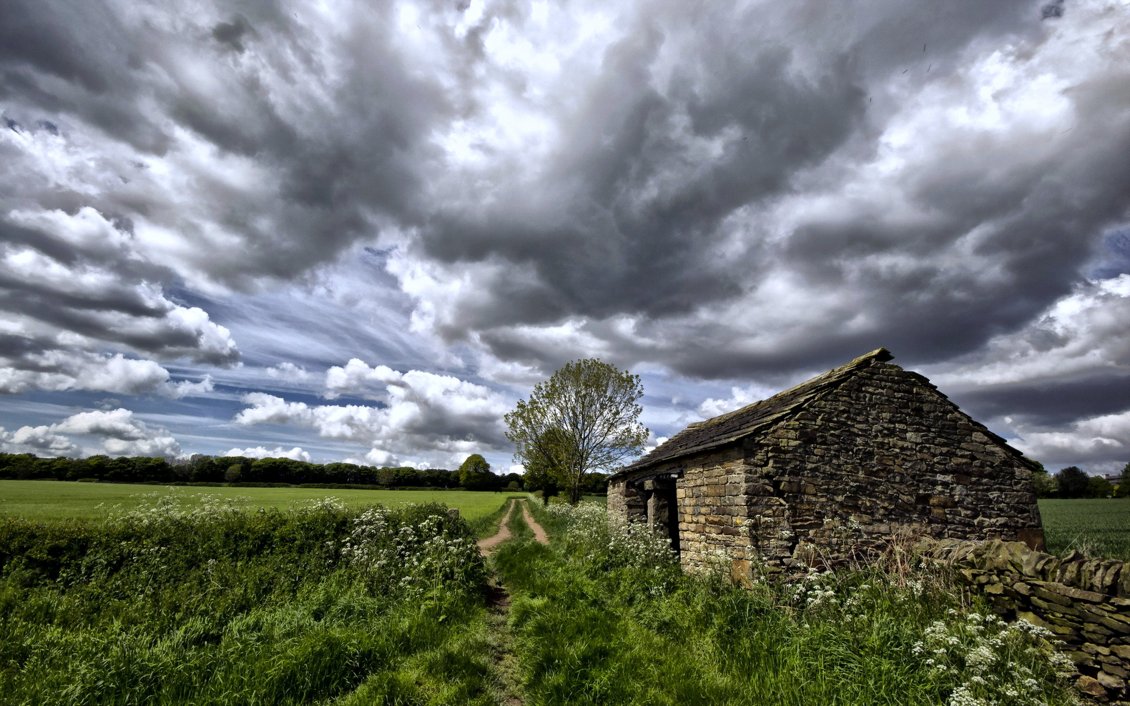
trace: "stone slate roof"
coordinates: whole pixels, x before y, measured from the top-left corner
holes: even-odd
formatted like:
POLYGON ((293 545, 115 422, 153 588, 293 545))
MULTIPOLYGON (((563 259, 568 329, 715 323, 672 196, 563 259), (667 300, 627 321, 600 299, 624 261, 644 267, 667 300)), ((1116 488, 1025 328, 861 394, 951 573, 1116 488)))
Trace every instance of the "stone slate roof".
MULTIPOLYGON (((614 474, 612 478, 644 470, 651 466, 731 443, 771 427, 797 413, 808 403, 851 378, 856 371, 874 364, 890 361, 894 356, 886 348, 878 348, 843 365, 764 400, 713 418, 692 424, 644 456, 614 474)), ((1029 465, 1034 465, 1018 451, 1007 445, 1006 441, 971 419, 988 438, 1000 444, 1029 465)), ((904 371, 935 390, 926 378, 915 373, 904 371)))

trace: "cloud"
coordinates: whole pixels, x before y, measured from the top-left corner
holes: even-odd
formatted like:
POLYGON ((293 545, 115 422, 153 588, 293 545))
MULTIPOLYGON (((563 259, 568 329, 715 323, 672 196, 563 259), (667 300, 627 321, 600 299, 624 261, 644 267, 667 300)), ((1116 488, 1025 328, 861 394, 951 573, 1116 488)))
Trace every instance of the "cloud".
POLYGON ((1021 425, 1020 437, 1011 442, 1030 457, 1042 462, 1051 470, 1069 464, 1085 465, 1090 472, 1111 472, 1121 469, 1130 459, 1130 410, 1119 413, 1086 418, 1072 424, 1067 431, 1039 431, 1025 432, 1021 425))
POLYGON ((918 360, 937 360, 975 350, 1002 330, 1017 328, 1068 291, 1105 228, 1127 217, 1124 198, 1130 171, 1109 145, 1130 146, 1130 122, 1110 88, 1127 81, 1124 38, 1111 24, 1130 30, 1126 14, 1086 2, 1060 21, 1044 24, 1032 8, 961 4, 932 12, 890 2, 867 12, 770 11, 763 6, 745 16, 727 7, 696 18, 687 36, 678 10, 667 8, 623 23, 638 30, 601 48, 599 75, 573 70, 576 113, 564 112, 550 134, 546 169, 475 173, 502 193, 523 193, 523 200, 459 199, 389 263, 404 289, 417 299, 416 325, 481 342, 501 360, 547 361, 608 348, 625 363, 657 362, 694 377, 725 377, 821 367, 882 344, 918 360), (575 328, 559 348, 541 345, 564 325, 575 328), (1104 50, 1079 57, 1079 46, 1100 35, 1104 50), (806 43, 780 44, 781 33, 806 43))
POLYGON ((1130 223, 1130 114, 1125 109, 1130 73, 1130 14, 1115 0, 1038 3, 909 3, 899 0, 833 6, 817 1, 690 4, 680 2, 422 3, 316 5, 195 3, 192 10, 119 1, 69 7, 14 0, 0 23, 0 264, 0 386, 12 394, 93 390, 117 394, 216 395, 206 375, 216 374, 225 394, 299 386, 303 372, 329 368, 324 394, 337 405, 249 398, 246 424, 277 418, 397 456, 471 438, 500 442, 491 388, 478 382, 525 387, 570 359, 593 356, 688 383, 710 414, 802 372, 818 371, 884 344, 905 363, 936 368, 958 395, 996 416, 1012 414, 1033 430, 1124 410, 1130 378, 1121 367, 1121 294, 1109 290, 1129 261, 1105 246, 1130 223), (166 370, 187 367, 192 379, 172 381, 166 370), (372 430, 408 429, 399 441, 372 430), (420 368, 458 371, 450 380, 420 368))
POLYGON ((15 210, 0 218, 0 232, 10 236, 0 246, 0 308, 6 315, 0 327, 0 390, 12 394, 35 388, 54 391, 80 389, 129 394, 158 393, 176 397, 210 392, 209 382, 169 384, 169 372, 150 357, 167 360, 186 359, 199 363, 229 365, 238 360, 238 350, 227 329, 214 323, 202 309, 177 305, 149 277, 160 277, 161 271, 139 256, 124 225, 112 223, 98 212, 85 206, 72 216, 59 211, 35 213, 15 210))
POLYGON ((54 433, 52 427, 44 425, 38 426, 23 426, 10 434, 0 427, 0 444, 8 453, 32 453, 37 455, 54 456, 63 456, 75 454, 79 449, 71 440, 62 435, 54 433))
POLYGON ((371 366, 358 359, 352 359, 344 366, 333 366, 326 373, 327 396, 332 398, 343 395, 371 400, 378 404, 311 405, 264 393, 250 393, 241 398, 246 407, 235 416, 235 423, 247 426, 268 424, 304 427, 315 430, 320 437, 361 443, 370 447, 371 463, 387 464, 405 457, 427 462, 458 463, 469 453, 505 448, 501 418, 512 406, 502 395, 487 388, 455 377, 414 370, 402 372, 383 366, 371 366))
POLYGON ((1052 304, 1021 329, 993 337, 982 350, 933 367, 931 380, 964 402, 988 415, 1007 415, 1031 428, 1062 426, 1082 416, 1120 412, 1130 406, 1130 335, 1125 324, 1130 318, 1130 275, 1124 274, 1107 279, 1080 282, 1070 294, 1052 304))
POLYGON ((0 367, 0 393, 17 394, 30 390, 63 391, 77 390, 96 391, 133 395, 156 394, 176 399, 205 395, 213 390, 213 381, 208 375, 196 382, 184 380, 171 383, 169 372, 153 361, 127 358, 119 354, 109 355, 53 350, 27 353, 19 357, 19 366, 0 367))
POLYGON ((285 361, 277 365, 267 368, 267 375, 272 378, 288 382, 299 382, 304 381, 310 376, 304 367, 295 364, 288 361, 285 361))
POLYGON ((11 433, 0 432, 0 443, 7 452, 29 452, 52 456, 105 453, 114 456, 152 456, 175 457, 181 454, 180 444, 168 431, 160 427, 151 427, 136 417, 130 409, 119 408, 111 410, 86 411, 72 415, 55 424, 22 427, 11 433), (91 441, 98 446, 89 446, 91 441))
POLYGON ((707 398, 698 406, 697 411, 702 418, 710 418, 730 412, 765 399, 781 390, 773 390, 760 386, 739 387, 735 386, 731 388, 730 398, 707 398))
POLYGON ((221 455, 226 456, 239 456, 258 459, 269 458, 284 458, 297 461, 310 462, 311 458, 310 454, 297 446, 287 449, 278 446, 271 450, 258 445, 258 447, 238 448, 232 448, 221 455))

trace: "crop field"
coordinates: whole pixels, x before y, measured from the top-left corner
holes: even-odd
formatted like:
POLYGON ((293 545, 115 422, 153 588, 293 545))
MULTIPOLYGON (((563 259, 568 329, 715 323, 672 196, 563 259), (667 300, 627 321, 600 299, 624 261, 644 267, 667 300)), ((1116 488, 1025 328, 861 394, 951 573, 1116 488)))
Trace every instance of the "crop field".
POLYGON ((1089 555, 1120 559, 1130 561, 1130 498, 1113 499, 1045 499, 1038 501, 1049 551, 1059 553, 1077 549, 1089 555))
POLYGON ((291 509, 329 498, 335 498, 347 507, 364 507, 378 504, 393 507, 417 503, 440 503, 459 510, 467 520, 474 521, 495 513, 505 502, 506 494, 457 490, 391 490, 327 489, 292 487, 272 488, 250 487, 194 487, 31 480, 0 480, 0 516, 16 516, 41 521, 63 519, 102 519, 114 512, 126 511, 154 503, 157 499, 166 498, 185 506, 199 505, 204 499, 220 499, 235 507, 250 509, 261 508, 291 509))

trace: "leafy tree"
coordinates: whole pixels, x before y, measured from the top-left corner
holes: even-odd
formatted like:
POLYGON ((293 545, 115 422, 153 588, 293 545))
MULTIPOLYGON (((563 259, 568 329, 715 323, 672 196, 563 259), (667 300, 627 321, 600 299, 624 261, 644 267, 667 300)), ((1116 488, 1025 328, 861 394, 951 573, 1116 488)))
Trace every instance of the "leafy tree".
POLYGON ((1089 485, 1089 476, 1077 466, 1071 466, 1060 470, 1055 477, 1057 484, 1059 497, 1066 498, 1078 498, 1087 497, 1089 485))
POLYGON ((1088 480, 1087 497, 1094 498, 1106 498, 1111 496, 1113 488, 1112 484, 1105 478, 1101 476, 1090 476, 1088 480))
POLYGON ((564 443, 564 434, 555 428, 544 431, 535 442, 529 445, 525 461, 526 472, 523 480, 527 490, 540 492, 545 505, 549 504, 549 499, 559 494, 560 481, 564 474, 555 466, 555 458, 560 452, 556 450, 556 444, 564 443))
POLYGON ((490 465, 481 454, 471 454, 461 465, 458 472, 460 486, 467 489, 476 490, 489 489, 494 486, 494 475, 491 471, 490 465))
POLYGON ((1121 471, 1121 475, 1117 483, 1115 493, 1115 497, 1130 497, 1130 462, 1128 462, 1121 471))
POLYGON ((649 431, 638 422, 642 409, 637 402, 643 393, 640 377, 596 359, 583 359, 567 363, 546 381, 536 384, 528 401, 519 401, 515 410, 505 416, 508 439, 516 445, 515 457, 530 469, 555 475, 567 491, 570 502, 575 504, 579 500, 585 475, 600 470, 611 470, 623 460, 640 453, 649 431))
POLYGON ((1057 483, 1054 477, 1050 476, 1044 469, 1033 471, 1032 477, 1035 493, 1038 498, 1047 498, 1056 497, 1058 490, 1057 483))

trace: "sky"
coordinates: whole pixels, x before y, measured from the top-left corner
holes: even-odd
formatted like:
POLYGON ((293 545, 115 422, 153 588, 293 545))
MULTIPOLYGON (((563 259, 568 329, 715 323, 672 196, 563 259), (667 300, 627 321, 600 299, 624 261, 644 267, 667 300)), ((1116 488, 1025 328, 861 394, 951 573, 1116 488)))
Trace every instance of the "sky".
POLYGON ((502 473, 514 464, 502 416, 569 359, 597 357, 642 376, 644 418, 653 444, 698 420, 749 404, 883 345, 902 367, 922 373, 968 413, 1052 470, 1074 463, 1093 473, 1118 471, 1130 456, 1130 0, 871 0, 864 2, 522 1, 188 2, 6 0, 0 30, 0 450, 50 455, 207 453, 454 468, 470 453, 481 453, 502 473))

